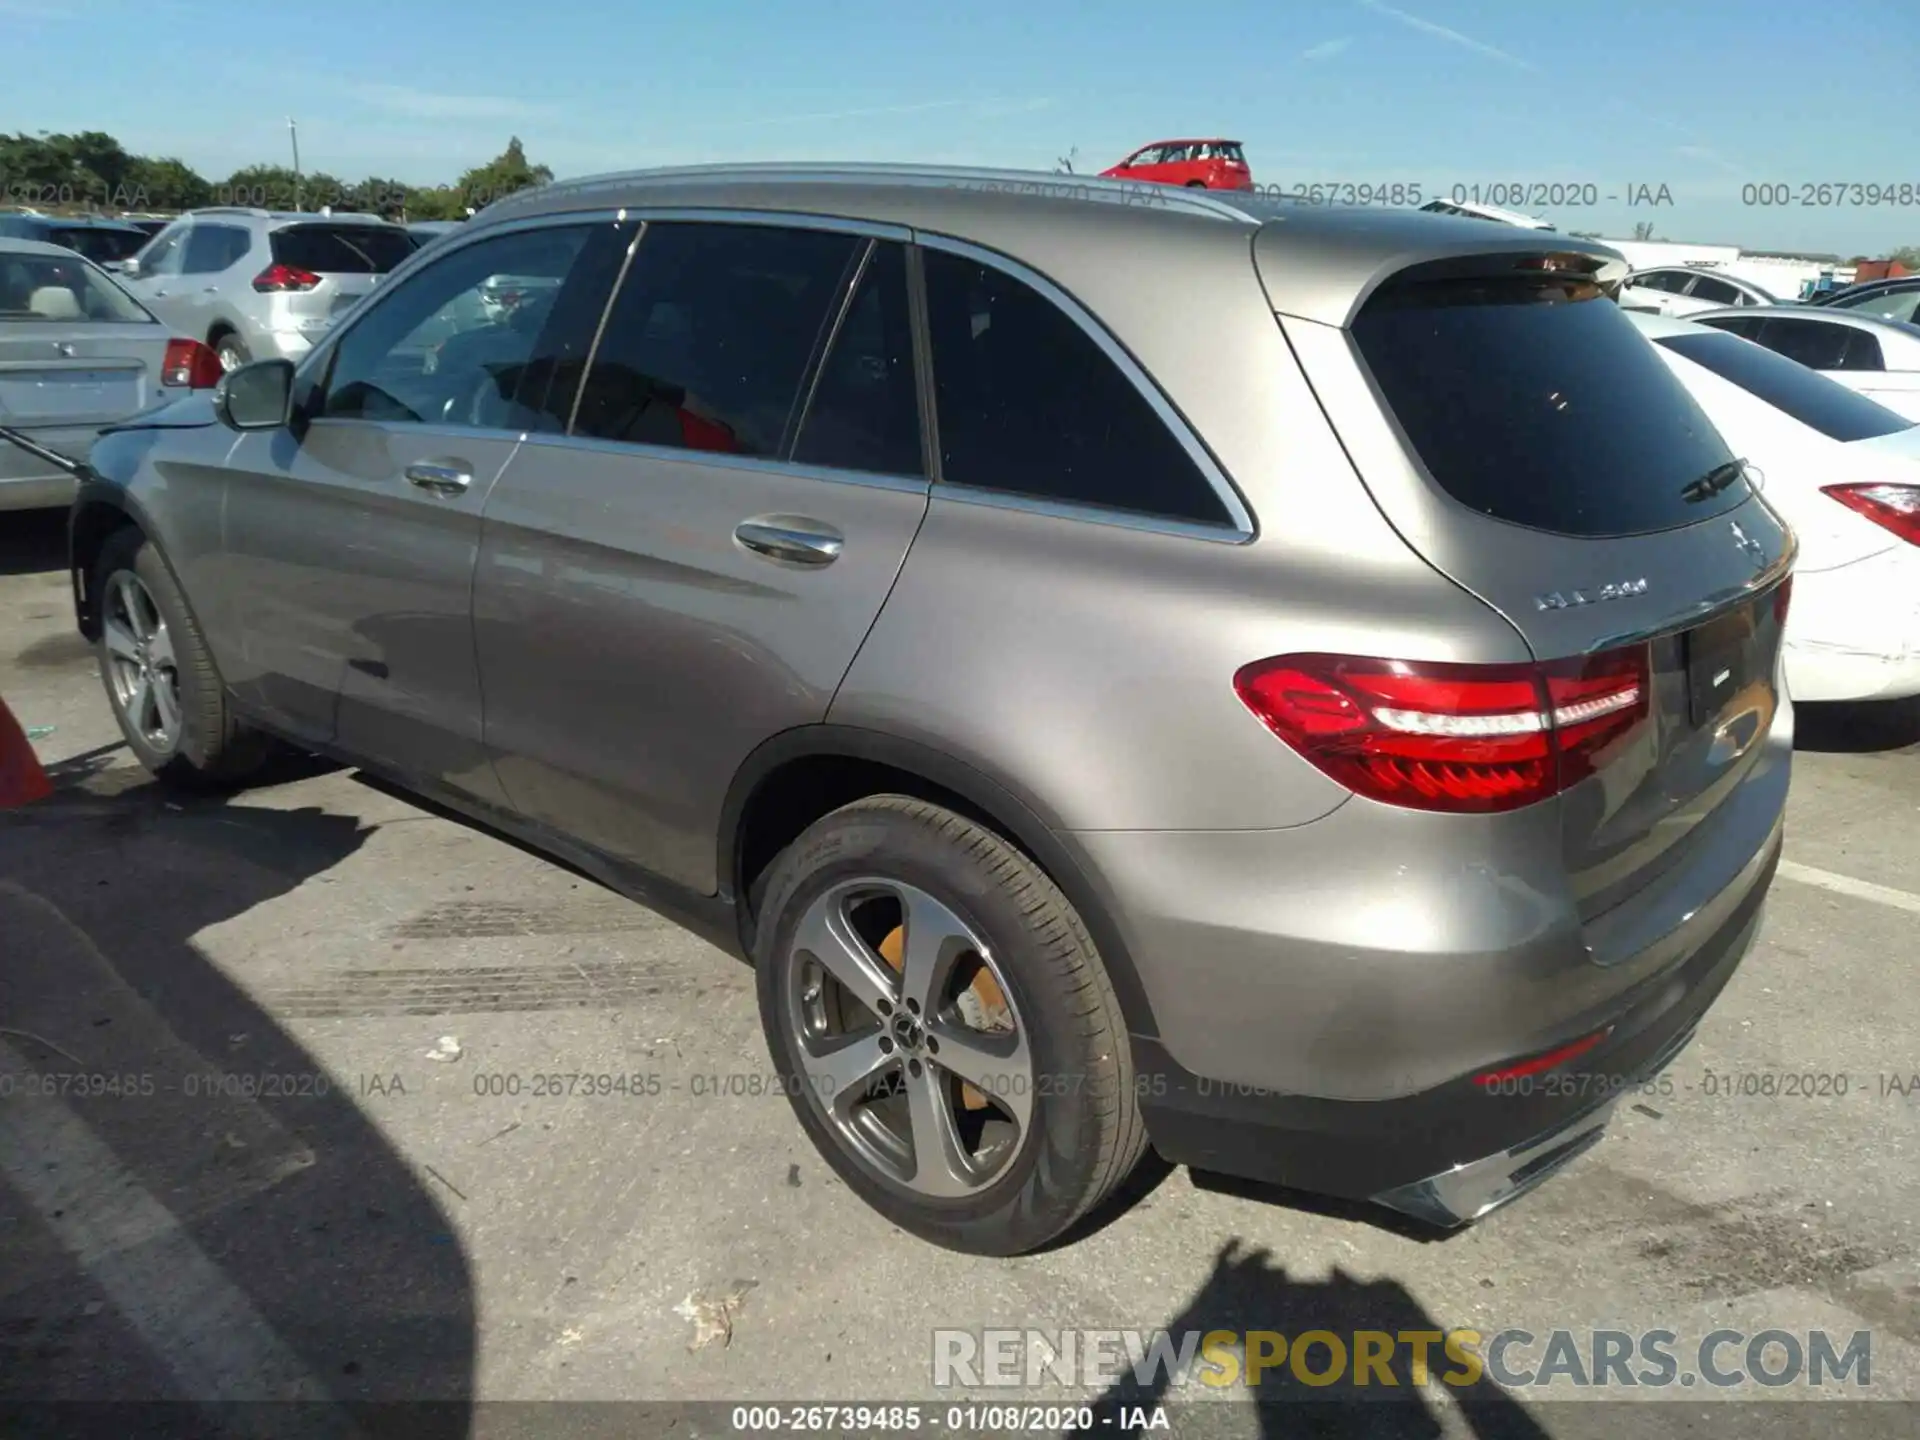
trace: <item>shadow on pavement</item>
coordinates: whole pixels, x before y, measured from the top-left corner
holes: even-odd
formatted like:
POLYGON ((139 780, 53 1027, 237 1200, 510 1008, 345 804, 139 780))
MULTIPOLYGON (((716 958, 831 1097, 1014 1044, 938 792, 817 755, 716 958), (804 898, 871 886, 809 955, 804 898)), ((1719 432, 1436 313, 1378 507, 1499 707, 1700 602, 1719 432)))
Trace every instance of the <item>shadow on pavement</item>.
POLYGON ((1875 753, 1920 746, 1920 696, 1906 699, 1852 704, 1799 702, 1795 707, 1795 749, 1828 753, 1875 753))
POLYGON ((68 510, 63 508, 0 513, 0 576, 60 572, 66 567, 68 510))
POLYGON ((467 1259, 443 1206, 356 1103, 363 1078, 330 1074, 247 995, 243 965, 230 977, 195 947, 199 933, 320 876, 363 844, 371 828, 316 808, 281 810, 240 799, 180 800, 98 754, 63 769, 61 789, 40 805, 0 814, 0 1402, 0 1434, 346 1434, 349 1405, 378 1401, 442 1402, 403 1413, 358 1410, 357 1434, 467 1435, 475 1353, 474 1301, 467 1259), (71 1402, 120 1402, 126 1409, 68 1408, 71 1402))
MULTIPOLYGON (((1265 1250, 1236 1239, 1222 1248, 1209 1275, 1181 1312, 1164 1325, 1176 1345, 1185 1333, 1269 1331, 1292 1341, 1315 1330, 1338 1338, 1344 1358, 1341 1383, 1319 1386, 1298 1379, 1289 1353, 1259 1377, 1255 1404, 1206 1398, 1206 1385, 1170 1386, 1163 1368, 1151 1385, 1125 1379, 1093 1403, 1093 1425, 1075 1435, 1151 1434, 1132 1410, 1181 1403, 1179 1434, 1213 1434, 1204 1417, 1217 1404, 1221 1433, 1253 1433, 1265 1437, 1313 1436, 1341 1440, 1431 1440, 1446 1433, 1468 1433, 1483 1440, 1546 1440, 1548 1432, 1507 1393, 1485 1379, 1447 1388, 1452 1412, 1444 1421, 1440 1407, 1416 1384, 1412 1346, 1395 1342, 1384 1365, 1391 1387, 1374 1368, 1367 1387, 1351 1385, 1356 1332, 1377 1332, 1389 1338, 1422 1331, 1433 1337, 1425 1362, 1431 1377, 1466 1373, 1442 1347, 1443 1327, 1395 1279, 1361 1280, 1335 1269, 1326 1279, 1296 1279, 1265 1250), (1250 1412, 1255 1421, 1251 1432, 1242 1424, 1250 1412)), ((1312 1377, 1329 1371, 1335 1353, 1318 1341, 1307 1349, 1304 1373, 1312 1377)))

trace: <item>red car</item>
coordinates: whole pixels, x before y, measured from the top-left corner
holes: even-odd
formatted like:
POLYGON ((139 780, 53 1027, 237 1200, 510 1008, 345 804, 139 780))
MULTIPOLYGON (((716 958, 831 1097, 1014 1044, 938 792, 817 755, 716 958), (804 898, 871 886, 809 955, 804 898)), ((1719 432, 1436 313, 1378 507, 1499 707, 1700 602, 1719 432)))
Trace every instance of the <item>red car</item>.
POLYGON ((1196 188, 1251 190, 1254 184, 1240 141, 1205 139, 1160 141, 1144 147, 1117 165, 1101 173, 1103 177, 1137 180, 1196 188))

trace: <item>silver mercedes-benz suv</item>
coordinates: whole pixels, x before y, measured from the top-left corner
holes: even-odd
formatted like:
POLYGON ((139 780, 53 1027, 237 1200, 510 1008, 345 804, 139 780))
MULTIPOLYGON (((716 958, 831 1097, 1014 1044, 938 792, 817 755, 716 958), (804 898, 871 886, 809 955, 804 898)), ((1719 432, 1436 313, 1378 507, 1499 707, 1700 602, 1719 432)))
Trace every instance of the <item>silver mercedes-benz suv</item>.
POLYGON ((1391 1206, 1440 1225, 1469 1221, 1562 1167, 1686 1041, 1752 941, 1779 852, 1792 734, 1778 663, 1794 545, 1709 422, 1609 297, 1626 269, 1617 253, 1578 238, 1411 212, 1344 212, 1098 181, 853 166, 705 168, 563 182, 505 200, 406 264, 307 357, 238 369, 214 396, 98 444, 72 522, 78 606, 128 742, 150 769, 188 784, 238 781, 273 736, 372 770, 586 870, 755 964, 767 1041, 801 1126, 858 1195, 919 1236, 966 1251, 1018 1253, 1067 1231, 1154 1146, 1169 1160, 1391 1206), (495 276, 524 278, 530 302, 495 311, 478 298, 495 276))
POLYGON ((353 306, 417 247, 404 228, 373 215, 277 212, 259 208, 212 207, 186 213, 157 234, 122 267, 121 284, 179 333, 205 342, 229 371, 253 359, 304 357, 335 319, 353 306))

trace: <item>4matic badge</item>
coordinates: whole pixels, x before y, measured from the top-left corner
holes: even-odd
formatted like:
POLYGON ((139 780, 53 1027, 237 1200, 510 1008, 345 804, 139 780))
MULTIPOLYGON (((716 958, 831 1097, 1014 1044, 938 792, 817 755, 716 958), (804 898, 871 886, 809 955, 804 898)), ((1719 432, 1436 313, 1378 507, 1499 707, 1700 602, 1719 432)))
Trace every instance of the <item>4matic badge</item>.
POLYGON ((1648 579, 1641 577, 1628 580, 1607 583, 1593 589, 1550 592, 1536 597, 1536 608, 1541 611, 1559 610, 1645 594, 1648 589, 1648 579))

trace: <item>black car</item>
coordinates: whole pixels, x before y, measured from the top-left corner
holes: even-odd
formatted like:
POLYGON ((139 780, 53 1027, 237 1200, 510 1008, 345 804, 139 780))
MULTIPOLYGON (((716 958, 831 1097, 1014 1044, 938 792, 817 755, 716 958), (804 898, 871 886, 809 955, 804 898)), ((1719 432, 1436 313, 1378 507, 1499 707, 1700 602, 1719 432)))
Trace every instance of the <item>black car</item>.
POLYGON ((1913 323, 1920 322, 1920 274, 1861 282, 1812 297, 1807 303, 1817 306, 1853 310, 1883 318, 1913 323))
POLYGON ((142 248, 150 237, 147 231, 125 222, 28 214, 0 214, 0 238, 35 240, 62 246, 76 251, 97 264, 107 265, 124 260, 142 248))

